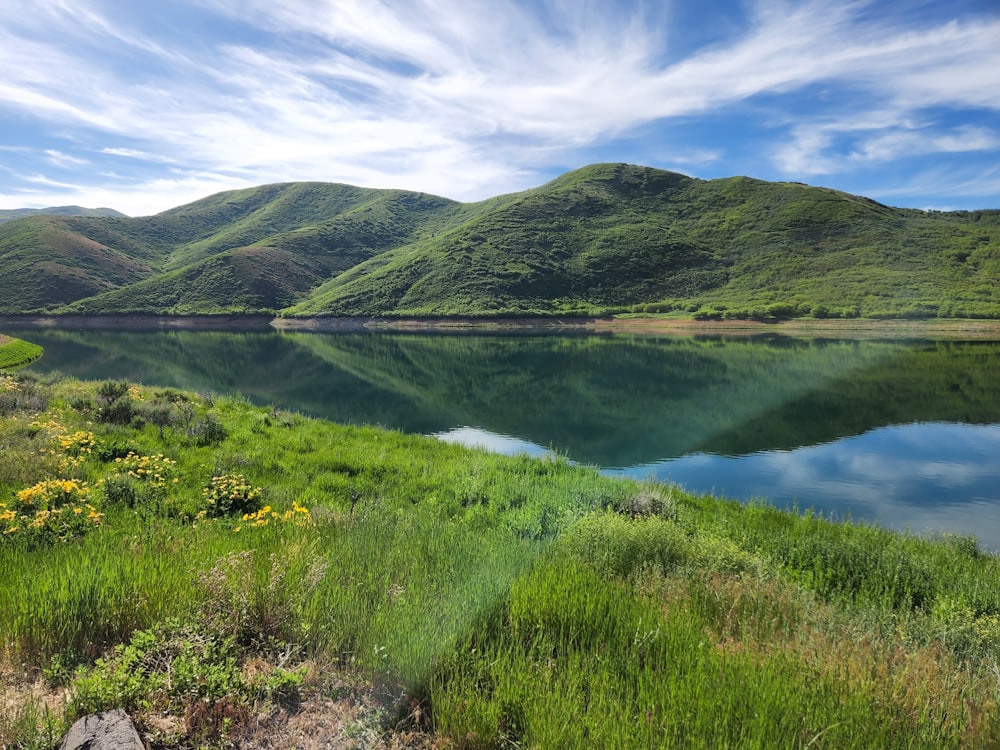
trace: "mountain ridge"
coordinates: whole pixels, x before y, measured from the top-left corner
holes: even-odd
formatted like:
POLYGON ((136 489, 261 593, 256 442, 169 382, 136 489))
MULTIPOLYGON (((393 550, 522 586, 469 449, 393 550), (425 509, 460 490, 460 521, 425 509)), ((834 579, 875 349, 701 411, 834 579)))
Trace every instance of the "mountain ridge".
POLYGON ((87 208, 75 205, 65 206, 49 207, 37 209, 24 208, 20 209, 0 209, 0 224, 38 214, 43 214, 69 216, 94 216, 127 218, 127 215, 112 208, 103 207, 95 208, 87 208))
POLYGON ((274 314, 293 317, 354 316, 404 317, 598 315, 629 313, 668 313, 699 317, 1000 317, 1000 211, 932 212, 889 207, 871 199, 821 187, 737 177, 706 180, 657 169, 625 164, 596 164, 568 172, 540 186, 468 204, 413 191, 364 188, 337 183, 291 182, 218 193, 146 218, 35 215, 0 225, 0 262, 6 270, 0 285, 0 313, 197 315, 202 314, 274 314))

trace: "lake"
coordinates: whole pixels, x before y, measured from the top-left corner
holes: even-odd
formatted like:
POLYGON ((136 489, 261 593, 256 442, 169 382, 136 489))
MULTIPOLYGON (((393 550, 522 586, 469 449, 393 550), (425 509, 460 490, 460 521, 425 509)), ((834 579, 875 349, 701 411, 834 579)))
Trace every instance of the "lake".
POLYGON ((32 370, 57 370, 85 379, 125 378, 146 384, 220 393, 241 393, 251 400, 345 423, 374 424, 508 452, 556 453, 611 473, 673 481, 691 491, 813 509, 829 516, 861 520, 916 532, 975 534, 987 550, 1000 550, 1000 342, 799 339, 773 335, 728 338, 621 335, 529 335, 92 330, 33 329, 4 331, 44 346, 45 355, 32 370))

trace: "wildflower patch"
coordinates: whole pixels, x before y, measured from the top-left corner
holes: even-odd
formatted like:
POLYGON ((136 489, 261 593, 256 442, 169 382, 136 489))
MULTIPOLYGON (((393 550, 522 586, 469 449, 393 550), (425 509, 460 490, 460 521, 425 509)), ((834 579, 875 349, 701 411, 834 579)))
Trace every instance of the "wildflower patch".
POLYGON ((259 508, 261 488, 253 486, 242 474, 235 473, 213 476, 210 482, 203 490, 207 513, 211 517, 220 517, 235 514, 247 514, 256 512, 259 508))
POLYGON ((26 538, 35 541, 64 541, 84 534, 101 523, 104 517, 90 501, 90 488, 86 483, 73 479, 51 479, 41 481, 18 492, 13 507, 6 503, 0 503, 0 539, 26 538))
POLYGON ((272 523, 290 524, 305 526, 313 524, 310 510, 306 507, 300 505, 297 501, 293 501, 293 508, 280 512, 267 505, 255 512, 243 514, 241 519, 242 523, 234 527, 234 531, 239 531, 245 528, 255 528, 267 526, 272 523))
POLYGON ((130 450, 126 456, 114 459, 113 464, 117 474, 127 476, 156 488, 166 488, 168 484, 176 483, 176 462, 162 454, 148 455, 140 455, 130 450))

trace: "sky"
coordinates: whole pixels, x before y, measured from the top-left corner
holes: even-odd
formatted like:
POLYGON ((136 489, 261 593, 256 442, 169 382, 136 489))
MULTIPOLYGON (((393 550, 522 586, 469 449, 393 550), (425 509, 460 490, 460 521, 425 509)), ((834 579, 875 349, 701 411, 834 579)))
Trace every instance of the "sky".
POLYGON ((627 162, 671 170, 704 179, 741 175, 826 186, 873 198, 889 205, 938 210, 1000 208, 1000 0, 534 0, 0 0, 0 209, 77 205, 114 208, 130 215, 149 215, 224 190, 299 179, 418 190, 468 202, 536 186, 570 170, 595 162, 627 162))

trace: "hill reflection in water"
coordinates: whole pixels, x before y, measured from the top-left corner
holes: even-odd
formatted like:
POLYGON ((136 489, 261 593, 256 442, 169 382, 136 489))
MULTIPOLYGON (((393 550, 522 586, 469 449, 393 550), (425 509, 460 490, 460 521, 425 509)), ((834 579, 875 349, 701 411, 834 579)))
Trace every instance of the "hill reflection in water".
POLYGON ((342 422, 378 424, 414 433, 441 434, 471 442, 487 440, 492 448, 509 452, 554 452, 575 461, 637 476, 653 475, 702 491, 788 503, 901 527, 975 532, 990 548, 1000 548, 1000 479, 993 468, 1000 443, 1000 342, 913 342, 793 339, 775 336, 731 339, 624 336, 539 336, 160 331, 103 331, 32 330, 8 332, 43 345, 47 354, 33 369, 57 370, 88 379, 122 377, 149 384, 245 395, 252 400, 342 422))

